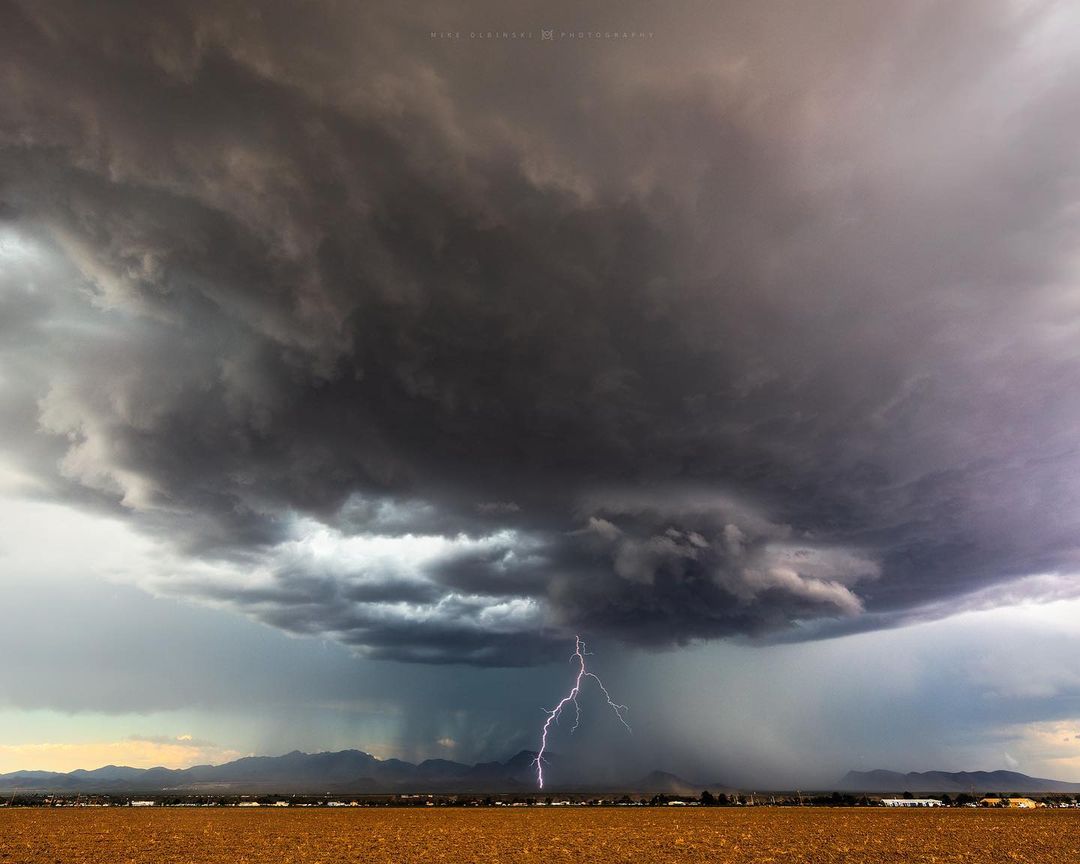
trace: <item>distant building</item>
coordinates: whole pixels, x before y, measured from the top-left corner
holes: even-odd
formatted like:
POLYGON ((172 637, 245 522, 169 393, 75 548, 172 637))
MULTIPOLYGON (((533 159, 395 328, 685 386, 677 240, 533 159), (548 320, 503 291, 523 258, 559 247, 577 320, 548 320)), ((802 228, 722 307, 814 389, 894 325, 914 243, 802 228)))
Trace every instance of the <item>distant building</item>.
POLYGON ((942 806, 942 802, 936 799, 895 798, 881 799, 882 805, 888 807, 938 807, 942 806))
POLYGON ((1020 797, 1003 799, 997 798, 987 798, 981 799, 980 804, 987 807, 1002 807, 1026 809, 1032 809, 1040 806, 1034 799, 1020 797))
POLYGON ((134 800, 130 802, 130 806, 135 807, 150 807, 155 806, 156 802, 152 800, 134 800))

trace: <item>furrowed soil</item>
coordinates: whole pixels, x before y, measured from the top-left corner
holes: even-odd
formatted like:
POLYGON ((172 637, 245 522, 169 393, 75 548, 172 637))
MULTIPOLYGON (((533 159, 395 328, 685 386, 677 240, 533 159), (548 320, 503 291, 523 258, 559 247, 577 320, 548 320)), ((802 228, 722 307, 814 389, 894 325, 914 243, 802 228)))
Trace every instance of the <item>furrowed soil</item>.
POLYGON ((801 808, 710 809, 588 808, 558 810, 358 809, 343 810, 143 809, 0 809, 0 862, 23 864, 78 864, 82 862, 208 864, 335 864, 339 862, 592 862, 679 862, 804 864, 911 862, 970 862, 974 864, 1080 862, 1080 811, 916 810, 801 808))

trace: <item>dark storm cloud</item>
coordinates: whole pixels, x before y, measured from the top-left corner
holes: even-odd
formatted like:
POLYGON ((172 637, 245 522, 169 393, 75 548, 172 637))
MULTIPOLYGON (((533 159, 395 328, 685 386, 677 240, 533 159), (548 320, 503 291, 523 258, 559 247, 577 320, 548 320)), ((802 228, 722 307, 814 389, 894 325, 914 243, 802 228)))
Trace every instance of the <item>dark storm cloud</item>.
POLYGON ((1067 10, 1000 3, 830 4, 826 10, 744 3, 685 5, 659 13, 652 4, 532 9, 417 7, 398 13, 316 4, 253 11, 228 4, 7 4, 1 8, 0 197, 11 244, 3 277, 4 439, 11 458, 65 499, 116 510, 208 567, 198 578, 148 574, 148 585, 229 605, 292 633, 325 634, 380 657, 486 663, 533 662, 572 627, 651 645, 730 635, 825 632, 816 621, 883 626, 939 611, 1011 579, 1074 569, 1080 525, 1075 274, 1077 83, 1067 10), (430 39, 430 30, 561 25, 654 31, 640 44, 510 44, 430 39))

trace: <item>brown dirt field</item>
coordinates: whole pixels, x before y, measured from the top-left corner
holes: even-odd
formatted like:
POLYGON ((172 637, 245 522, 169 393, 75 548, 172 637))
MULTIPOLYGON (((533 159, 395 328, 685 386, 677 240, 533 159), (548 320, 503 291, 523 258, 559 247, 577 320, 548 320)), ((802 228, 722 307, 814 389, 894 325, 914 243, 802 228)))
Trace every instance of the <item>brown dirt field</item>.
POLYGON ((204 864, 336 864, 340 862, 545 862, 709 862, 713 864, 787 864, 883 864, 887 862, 944 862, 1062 864, 1080 863, 1080 811, 917 810, 790 808, 668 810, 664 809, 478 810, 436 809, 269 810, 123 809, 16 809, 0 811, 0 863, 5 864, 131 864, 204 864))

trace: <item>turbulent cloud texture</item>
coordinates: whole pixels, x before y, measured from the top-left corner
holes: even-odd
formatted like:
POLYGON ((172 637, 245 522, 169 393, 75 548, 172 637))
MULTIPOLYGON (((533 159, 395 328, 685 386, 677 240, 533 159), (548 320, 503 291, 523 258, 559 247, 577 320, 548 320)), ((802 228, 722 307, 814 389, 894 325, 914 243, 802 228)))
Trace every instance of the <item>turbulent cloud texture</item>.
POLYGON ((326 2, 266 6, 188 0, 175 4, 49 2, 0 4, 0 419, 6 469, 37 494, 120 513, 176 551, 144 585, 236 608, 286 631, 329 636, 372 655, 430 662, 533 663, 576 628, 651 646, 733 635, 798 638, 933 615, 1022 579, 1075 572, 1080 525, 1077 256, 1080 70, 1074 47, 1080 23, 1067 5, 1005 2, 778 4, 769 3, 599 4, 586 14, 569 5, 359 7, 326 2), (544 28, 648 30, 649 40, 470 40, 469 30, 544 28))

